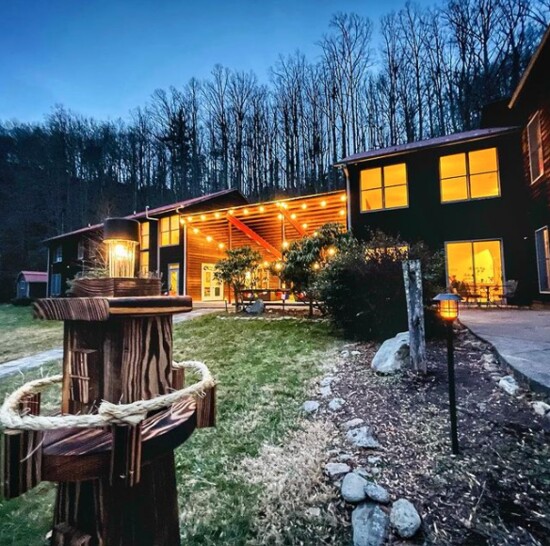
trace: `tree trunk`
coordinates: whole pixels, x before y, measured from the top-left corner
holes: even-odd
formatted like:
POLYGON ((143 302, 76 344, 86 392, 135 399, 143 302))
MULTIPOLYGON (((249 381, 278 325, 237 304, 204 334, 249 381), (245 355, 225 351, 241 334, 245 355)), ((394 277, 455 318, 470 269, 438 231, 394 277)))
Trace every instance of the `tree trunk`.
POLYGON ((425 332, 421 265, 419 260, 403 261, 403 269, 404 281, 407 304, 409 334, 410 362, 412 368, 416 371, 427 372, 426 363, 425 332))

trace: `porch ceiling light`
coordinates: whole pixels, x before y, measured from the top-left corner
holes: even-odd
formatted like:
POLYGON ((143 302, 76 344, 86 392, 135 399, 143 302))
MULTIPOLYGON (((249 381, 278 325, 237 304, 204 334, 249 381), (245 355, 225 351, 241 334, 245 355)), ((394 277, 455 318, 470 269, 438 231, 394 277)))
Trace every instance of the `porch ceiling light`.
POLYGON ((462 298, 456 294, 448 293, 441 293, 434 297, 434 301, 436 301, 438 305, 439 314, 444 320, 452 322, 458 317, 459 311, 459 303, 462 298))
POLYGON ((107 218, 104 223, 104 242, 107 248, 107 254, 109 273, 109 277, 135 277, 135 260, 136 250, 139 240, 139 222, 133 220, 121 218, 107 218))

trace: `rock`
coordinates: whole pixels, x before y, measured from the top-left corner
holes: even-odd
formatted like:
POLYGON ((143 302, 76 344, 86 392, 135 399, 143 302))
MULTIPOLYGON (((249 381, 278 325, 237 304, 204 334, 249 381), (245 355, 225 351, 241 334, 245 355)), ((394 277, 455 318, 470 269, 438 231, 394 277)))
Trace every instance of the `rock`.
POLYGON ((421 519, 416 509, 412 503, 405 499, 399 499, 393 503, 390 515, 390 521, 392 526, 400 537, 405 538, 410 538, 419 530, 421 523, 421 519))
POLYGON ((390 500, 390 496, 388 491, 383 487, 379 485, 372 482, 368 482, 365 486, 365 492, 367 497, 376 502, 383 504, 387 504, 390 500))
POLYGON ((330 387, 331 385, 335 380, 335 378, 331 376, 327 376, 320 381, 320 386, 323 387, 330 387))
POLYGON ((367 457, 367 462, 370 464, 377 464, 381 461, 381 457, 377 456, 371 456, 367 457))
POLYGON ((309 401, 304 402, 302 408, 303 412, 307 414, 312 414, 318 411, 318 410, 320 406, 319 402, 311 400, 309 401))
POLYGON ((351 351, 351 355, 353 356, 357 356, 361 354, 361 352, 356 350, 352 350, 354 351, 351 351))
POLYGON ((351 469, 350 466, 344 463, 334 463, 332 462, 325 465, 325 473, 332 479, 336 479, 340 477, 345 474, 349 473, 351 469))
POLYGON ((319 518, 321 515, 321 509, 318 507, 311 507, 306 510, 306 513, 309 517, 314 518, 319 518))
POLYGON ((371 467, 370 469, 369 467, 369 471, 372 476, 377 476, 381 473, 380 469, 375 467, 371 467))
POLYGON ((372 369, 379 373, 386 374, 392 374, 400 371, 403 367, 408 365, 409 361, 409 336, 408 332, 398 333, 394 338, 387 339, 381 346, 374 357, 371 364, 372 369))
POLYGON ((388 533, 389 523, 389 519, 387 515, 380 507, 373 503, 363 503, 354 509, 352 516, 353 546, 382 546, 386 541, 388 533))
POLYGON ((499 382, 502 378, 503 376, 497 373, 491 373, 491 379, 496 382, 499 382))
POLYGON ((501 378, 498 383, 499 387, 512 396, 515 396, 518 392, 520 387, 514 377, 510 375, 501 378))
POLYGON ((375 449, 380 447, 379 443, 373 435, 370 427, 366 426, 350 430, 346 434, 346 439, 351 443, 357 447, 359 447, 371 449, 375 449))
POLYGON ((342 350, 344 351, 341 351, 340 355, 345 358, 349 357, 350 353, 350 351, 346 350, 342 350))
POLYGON ((341 409, 345 404, 345 400, 344 400, 340 398, 335 398, 329 402, 328 406, 331 411, 337 411, 341 409))
POLYGON ((330 386, 322 386, 320 389, 320 391, 321 397, 326 398, 332 395, 332 391, 330 386))
POLYGON ((344 500, 351 503, 359 503, 366 499, 366 493, 365 489, 368 483, 364 478, 353 472, 350 472, 344 477, 341 488, 341 494, 344 500))
POLYGON ((259 315, 263 314, 265 310, 265 306, 263 300, 262 300, 258 298, 250 305, 249 305, 245 308, 245 312, 252 315, 259 315))
POLYGON ((341 425, 344 430, 348 430, 354 428, 356 428, 364 423, 364 420, 360 418, 355 418, 345 422, 341 425))
POLYGON ((365 478, 365 480, 368 480, 371 476, 367 469, 363 467, 359 467, 353 471, 355 472, 355 473, 363 478, 365 478))
POLYGON ((349 453, 343 453, 338 455, 338 461, 343 462, 347 462, 353 460, 353 455, 349 453))
POLYGON ((536 401, 532 403, 532 407, 534 411, 537 415, 543 416, 547 416, 550 415, 550 405, 542 401, 536 401))

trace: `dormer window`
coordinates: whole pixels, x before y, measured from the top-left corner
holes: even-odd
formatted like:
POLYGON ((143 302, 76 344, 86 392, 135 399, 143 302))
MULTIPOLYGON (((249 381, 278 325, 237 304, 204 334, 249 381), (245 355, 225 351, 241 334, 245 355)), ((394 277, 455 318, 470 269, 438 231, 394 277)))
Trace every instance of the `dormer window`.
POLYGON ((542 142, 541 133, 540 114, 538 111, 527 124, 527 134, 529 158, 531 185, 532 184, 537 181, 544 173, 544 164, 542 142))
POLYGON ((61 245, 57 245, 59 246, 55 247, 53 255, 53 262, 56 263, 62 262, 63 257, 62 254, 62 247, 61 245))

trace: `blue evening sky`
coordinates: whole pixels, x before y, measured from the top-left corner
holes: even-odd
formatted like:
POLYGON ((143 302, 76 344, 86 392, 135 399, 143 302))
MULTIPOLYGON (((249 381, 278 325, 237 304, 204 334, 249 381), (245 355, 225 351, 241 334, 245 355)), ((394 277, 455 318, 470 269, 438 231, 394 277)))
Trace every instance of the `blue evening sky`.
POLYGON ((144 105, 155 88, 184 85, 192 76, 206 78, 216 63, 238 70, 254 70, 262 81, 267 81, 268 71, 280 54, 287 55, 300 48, 311 60, 320 52, 315 43, 328 31, 330 16, 338 11, 353 12, 370 17, 376 24, 381 15, 404 5, 403 0, 0 0, 0 120, 15 119, 25 122, 41 120, 54 104, 60 103, 78 113, 104 119, 126 117, 131 109, 144 105))

